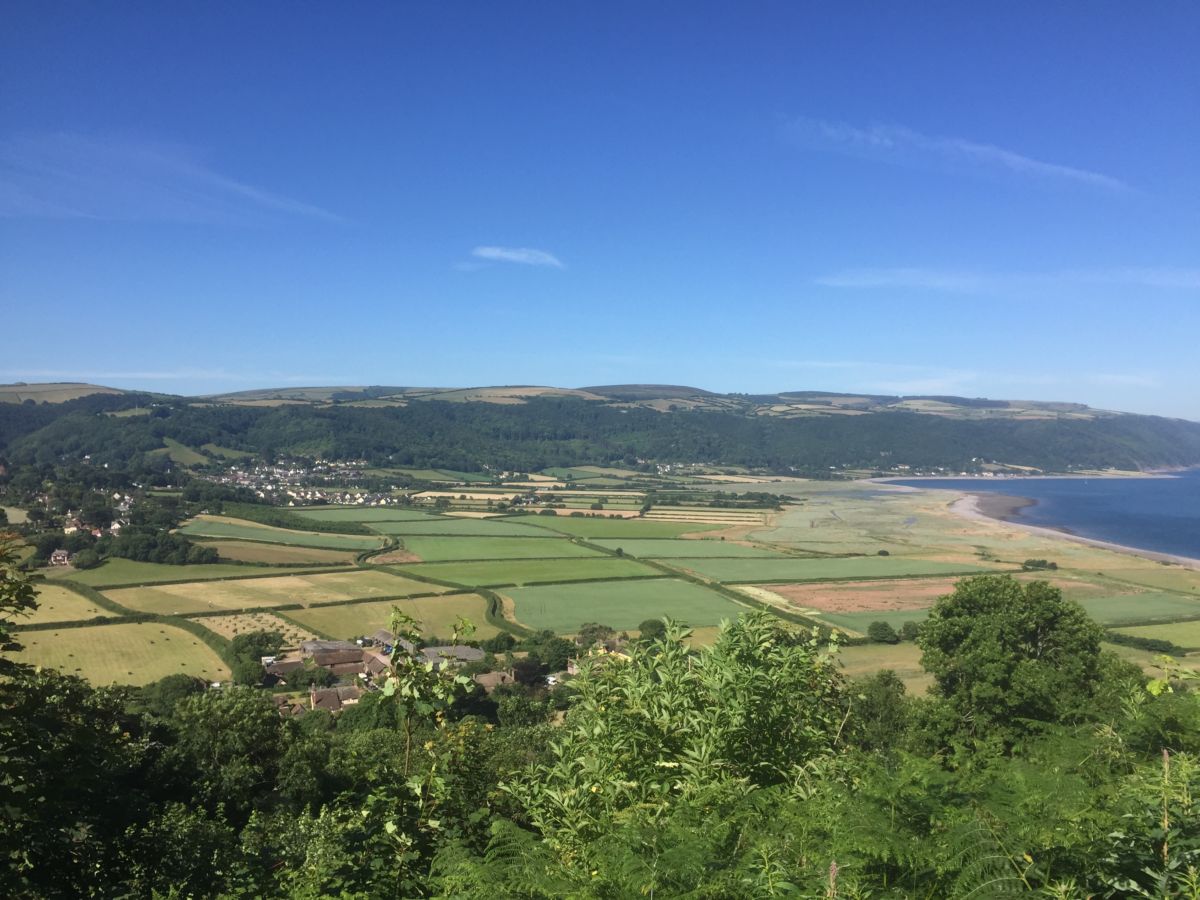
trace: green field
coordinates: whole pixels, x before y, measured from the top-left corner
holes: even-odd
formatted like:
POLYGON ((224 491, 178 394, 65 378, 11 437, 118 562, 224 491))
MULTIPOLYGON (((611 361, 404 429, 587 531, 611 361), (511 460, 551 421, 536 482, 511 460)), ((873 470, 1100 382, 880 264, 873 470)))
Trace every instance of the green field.
POLYGON ((907 621, 922 622, 928 616, 929 609, 917 609, 915 610, 885 610, 866 612, 843 613, 825 612, 804 614, 845 630, 853 634, 864 635, 872 622, 885 621, 897 630, 907 621))
POLYGON ((98 685, 115 683, 138 685, 150 683, 171 674, 186 674, 199 676, 209 680, 223 680, 229 678, 229 670, 214 651, 192 634, 176 627, 160 623, 140 623, 90 626, 79 628, 30 632, 20 637, 26 649, 14 656, 20 661, 59 669, 68 674, 79 675, 98 685))
POLYGON ((384 570, 355 569, 331 573, 264 578, 166 584, 104 591, 106 596, 125 607, 142 612, 171 615, 222 610, 230 611, 287 604, 320 602, 378 597, 389 597, 443 591, 442 587, 394 575, 384 570))
POLYGON ((397 571, 443 580, 474 587, 480 586, 597 579, 617 579, 661 575, 658 571, 632 560, 603 557, 577 559, 503 560, 483 562, 460 562, 430 563, 394 566, 397 571))
POLYGON ((705 577, 720 581, 740 583, 798 582, 849 579, 867 579, 931 575, 972 574, 992 571, 983 567, 964 563, 952 563, 891 557, 853 557, 849 558, 781 559, 664 559, 665 563, 687 569, 705 577))
POLYGON ((1200 616, 1200 599, 1174 594, 1155 592, 1104 597, 1079 598, 1082 605, 1091 617, 1102 624, 1111 625, 1138 622, 1163 622, 1200 616))
POLYGON ((429 513, 404 507, 317 507, 295 511, 298 516, 318 521, 367 523, 386 521, 416 521, 434 519, 442 520, 429 513))
POLYGON ((345 566, 353 565, 357 555, 355 551, 293 546, 289 545, 232 540, 204 539, 203 545, 216 550, 221 560, 226 560, 268 565, 345 566))
POLYGON ((484 483, 492 481, 492 475, 485 473, 475 473, 450 470, 403 468, 392 467, 385 471, 403 473, 415 479, 430 481, 448 481, 468 483, 484 483))
POLYGON ((547 537, 552 536, 528 526, 509 519, 483 519, 428 516, 419 520, 378 522, 370 524, 373 529, 387 535, 443 535, 466 536, 508 536, 547 537))
POLYGON ((275 574, 303 574, 303 569, 227 564, 175 565, 141 562, 119 558, 111 558, 95 569, 75 570, 63 567, 43 571, 49 580, 63 579, 94 587, 108 585, 147 584, 162 582, 181 582, 275 574))
POLYGON ((585 538, 674 538, 684 534, 697 533, 720 529, 723 525, 648 520, 641 518, 623 519, 561 516, 527 516, 522 519, 534 526, 585 538))
POLYGON ((612 539, 597 539, 594 543, 612 550, 621 549, 629 556, 649 558, 780 558, 786 555, 772 549, 713 539, 634 539, 630 540, 612 539))
POLYGON ((215 456, 227 458, 233 460, 243 459, 255 456, 250 452, 231 449, 212 443, 202 444, 200 449, 206 453, 215 456))
POLYGON ((566 539, 551 539, 543 537, 486 537, 464 536, 455 537, 419 536, 403 537, 403 548, 427 561, 526 559, 582 557, 595 557, 601 555, 599 551, 573 543, 566 539))
POLYGON ((1169 624, 1117 628, 1116 632, 1138 637, 1169 641, 1188 650, 1200 650, 1200 620, 1186 621, 1169 624))
POLYGON ((266 542, 297 546, 349 550, 367 550, 382 546, 382 540, 374 537, 298 531, 278 528, 239 521, 205 517, 199 517, 188 522, 177 530, 190 537, 226 538, 266 542))
POLYGON ((18 628, 24 624, 34 624, 83 620, 101 616, 110 616, 112 613, 98 606, 92 601, 62 585, 49 582, 42 582, 36 586, 38 607, 31 615, 16 617, 15 622, 18 628))
POLYGON ((598 622, 620 630, 631 630, 647 619, 668 616, 691 626, 711 626, 745 612, 745 608, 715 592, 689 582, 672 579, 604 582, 562 585, 546 585, 506 590, 502 593, 513 601, 516 619, 531 628, 552 630, 561 633, 574 633, 585 623, 598 622))
POLYGON ((499 630, 486 621, 486 601, 478 595, 468 594, 433 598, 424 598, 319 607, 287 612, 288 617, 309 627, 339 639, 347 639, 388 627, 392 608, 397 607, 420 622, 424 634, 448 638, 458 617, 468 619, 475 628, 472 638, 481 639, 493 636, 499 630))
POLYGON ((159 450, 151 451, 151 455, 164 455, 180 465, 187 466, 205 465, 211 461, 206 456, 171 438, 164 438, 163 442, 165 446, 159 450))
POLYGON ((1200 597, 1200 574, 1197 570, 1176 566, 1157 565, 1152 567, 1128 568, 1104 568, 1104 574, 1109 577, 1151 587, 1174 591, 1188 592, 1200 597))

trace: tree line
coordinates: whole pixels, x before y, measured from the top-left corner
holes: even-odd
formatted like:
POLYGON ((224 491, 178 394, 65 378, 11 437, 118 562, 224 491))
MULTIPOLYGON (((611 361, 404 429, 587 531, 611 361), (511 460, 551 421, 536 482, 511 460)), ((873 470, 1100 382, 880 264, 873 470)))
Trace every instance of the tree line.
POLYGON ((886 469, 896 465, 972 471, 985 459, 1054 471, 1097 467, 1139 468, 1200 463, 1200 424, 1147 416, 1124 415, 1089 419, 1035 420, 964 420, 896 411, 864 415, 788 419, 709 410, 662 413, 642 408, 624 408, 573 398, 534 398, 520 405, 423 401, 396 408, 289 406, 266 408, 192 405, 183 399, 160 403, 150 415, 123 417, 107 416, 122 398, 84 399, 53 407, 12 405, 0 411, 0 447, 15 463, 52 463, 89 457, 95 464, 169 466, 169 460, 152 456, 167 437, 194 448, 210 443, 271 458, 278 454, 337 459, 365 459, 376 465, 533 471, 553 466, 593 464, 635 465, 640 460, 763 467, 774 471, 827 475, 831 467, 886 469))

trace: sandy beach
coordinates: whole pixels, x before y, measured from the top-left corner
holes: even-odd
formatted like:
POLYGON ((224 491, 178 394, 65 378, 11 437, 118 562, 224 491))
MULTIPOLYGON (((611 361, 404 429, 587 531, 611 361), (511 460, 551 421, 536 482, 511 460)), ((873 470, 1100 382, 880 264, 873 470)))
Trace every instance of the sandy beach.
POLYGON ((1200 559, 1156 552, 1106 541, 1084 537, 1065 530, 1023 523, 1012 518, 1023 508, 1032 505, 1035 501, 1015 496, 988 493, 984 494, 967 494, 950 504, 950 510, 963 518, 997 522, 1029 532, 1052 538, 1072 541, 1161 562, 1168 562, 1200 570, 1200 559))

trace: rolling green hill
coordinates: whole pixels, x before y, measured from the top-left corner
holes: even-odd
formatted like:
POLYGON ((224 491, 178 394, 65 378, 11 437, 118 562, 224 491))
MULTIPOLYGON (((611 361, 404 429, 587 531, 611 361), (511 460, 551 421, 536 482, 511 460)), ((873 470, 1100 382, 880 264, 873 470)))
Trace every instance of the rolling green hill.
MULTIPOLYGON (((558 466, 700 462, 814 476, 836 470, 874 471, 900 466, 970 470, 993 464, 1060 472, 1075 469, 1139 469, 1200 464, 1200 423, 1091 409, 1081 404, 992 400, 939 396, 878 396, 801 392, 760 395, 724 395, 682 386, 624 385, 573 389, 518 386, 478 388, 332 387, 265 390, 201 398, 175 398, 129 393, 97 393, 55 403, 0 403, 0 450, 16 463, 76 459, 88 455, 98 462, 127 463, 171 448, 176 461, 187 450, 190 465, 205 459, 195 448, 220 447, 227 454, 271 452, 336 459, 364 459, 381 466, 446 468, 471 472, 485 467, 529 471, 558 466), (121 415, 125 410, 149 408, 143 415, 121 415)), ((39 385, 21 387, 34 395, 39 385)))

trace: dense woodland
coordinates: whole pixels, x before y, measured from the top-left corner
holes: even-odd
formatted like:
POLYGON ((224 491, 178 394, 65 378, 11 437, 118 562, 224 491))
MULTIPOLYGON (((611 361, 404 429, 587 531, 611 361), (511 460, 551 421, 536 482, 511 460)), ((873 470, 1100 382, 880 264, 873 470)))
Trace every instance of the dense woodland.
POLYGON ((654 462, 691 462, 758 467, 782 473, 827 473, 831 467, 888 468, 897 465, 974 471, 984 459, 1060 472, 1075 468, 1180 466, 1200 463, 1200 424, 1148 416, 1124 415, 1092 418, 967 420, 899 411, 790 419, 708 410, 659 412, 644 408, 626 408, 571 398, 536 398, 518 405, 423 401, 392 409, 302 405, 273 407, 197 406, 184 399, 165 400, 144 395, 95 395, 57 405, 0 404, 0 450, 15 463, 51 463, 90 457, 95 463, 126 466, 152 464, 166 437, 193 448, 210 444, 271 458, 281 455, 368 460, 376 465, 433 466, 476 472, 482 467, 526 471, 561 465, 654 462), (109 413, 138 406, 149 409, 149 414, 117 417, 109 413))
POLYGON ((12 624, 35 600, 28 579, 5 550, 0 570, 0 891, 11 897, 656 897, 741 898, 1200 897, 1200 696, 1189 689, 1194 675, 1177 667, 1157 682, 1100 648, 1100 631, 1081 609, 1043 581, 1024 585, 1002 575, 967 579, 938 603, 917 638, 936 685, 930 697, 913 698, 890 672, 855 683, 838 672, 835 649, 764 614, 748 615, 727 627, 713 647, 693 653, 676 625, 630 645, 629 659, 587 663, 581 675, 551 695, 536 683, 484 698, 454 670, 435 671, 400 651, 383 688, 336 718, 320 711, 282 719, 265 690, 246 686, 213 690, 182 674, 141 689, 91 688, 79 678, 18 665, 12 624))

